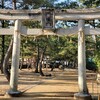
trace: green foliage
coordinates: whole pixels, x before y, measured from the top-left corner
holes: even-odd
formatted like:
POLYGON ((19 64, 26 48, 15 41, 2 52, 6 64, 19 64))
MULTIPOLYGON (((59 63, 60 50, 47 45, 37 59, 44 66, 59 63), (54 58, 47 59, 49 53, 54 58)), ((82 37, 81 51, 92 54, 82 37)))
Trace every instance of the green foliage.
POLYGON ((95 44, 96 48, 94 54, 94 60, 97 65, 99 70, 100 70, 100 36, 96 36, 98 37, 95 39, 97 39, 95 44))
POLYGON ((100 0, 80 0, 81 3, 82 1, 83 6, 88 7, 86 8, 91 8, 100 6, 100 0))
MULTIPOLYGON (((34 36, 25 37, 21 36, 21 57, 27 57, 38 56, 38 47, 40 52, 45 48, 46 48, 45 56, 49 55, 51 59, 56 60, 58 59, 61 60, 76 61, 77 59, 77 47, 78 49, 77 40, 77 36, 61 36, 63 37, 55 36, 39 36, 34 39, 34 36)), ((79 8, 79 4, 76 2, 71 2, 68 0, 67 2, 63 2, 56 4, 53 3, 58 0, 23 0, 21 1, 20 2, 20 9, 32 9, 44 7, 49 8, 47 7, 51 8, 55 7, 56 8, 62 8, 60 9, 70 8, 74 9, 75 8, 79 8)), ((95 63, 96 63, 99 68, 100 66, 100 38, 98 35, 97 37, 96 44, 93 40, 92 37, 86 37, 86 54, 87 58, 92 58, 95 63)), ((82 6, 90 8, 91 7, 95 7, 100 5, 100 1, 98 0, 80 0, 84 2, 83 3, 82 6)), ((41 28, 42 25, 41 24, 39 21, 23 21, 23 25, 24 25, 30 28, 41 28)), ((64 28, 71 27, 77 25, 77 22, 75 21, 73 22, 63 21, 60 26, 59 28, 64 28)), ((11 38, 12 37, 6 36, 5 43, 5 52, 6 52, 9 45, 11 38)), ((95 26, 94 21, 88 21, 85 23, 92 24, 90 25, 95 26)), ((5 26, 6 28, 9 24, 9 22, 7 21, 5 21, 5 26)), ((97 24, 96 22, 96 27, 100 27, 99 19, 97 24)), ((2 40, 0 36, 0 44, 2 40)), ((0 46, 0 48, 2 48, 1 45, 0 46)), ((1 56, 1 52, 0 50, 0 54, 1 56)), ((20 0, 16 1, 19 2, 19 1, 20 0)))
POLYGON ((86 58, 88 59, 92 59, 92 62, 88 62, 87 60, 87 67, 89 68, 90 65, 90 68, 93 68, 99 69, 100 65, 100 46, 99 48, 100 44, 100 41, 98 36, 96 37, 96 41, 93 40, 92 36, 86 36, 86 58), (96 64, 96 65, 95 66, 95 64, 96 64), (96 68, 96 67, 97 67, 98 68, 96 68))
POLYGON ((22 4, 21 5, 23 9, 34 9, 42 7, 51 7, 49 8, 54 7, 54 2, 58 0, 23 0, 22 4))
POLYGON ((34 37, 26 37, 28 38, 22 37, 21 42, 21 52, 24 58, 25 57, 32 57, 33 55, 38 56, 37 48, 39 45, 39 49, 40 53, 42 49, 43 50, 45 47, 46 49, 45 56, 48 56, 46 55, 50 56, 50 59, 55 60, 59 59, 60 60, 66 60, 73 61, 77 60, 77 37, 75 36, 70 37, 68 36, 64 36, 60 37, 56 36, 39 36, 39 38, 38 36, 34 42, 34 37))
POLYGON ((66 2, 57 3, 55 6, 55 8, 56 8, 66 9, 64 8, 69 9, 79 8, 79 4, 76 2, 68 2, 64 1, 66 2))
POLYGON ((21 55, 22 59, 24 57, 28 58, 26 57, 32 57, 34 55, 35 51, 35 47, 36 45, 35 44, 34 37, 21 37, 21 55))
POLYGON ((70 61, 71 60, 72 61, 76 59, 77 57, 77 37, 76 36, 70 37, 69 36, 55 37, 52 36, 51 41, 49 40, 51 42, 48 42, 52 44, 50 44, 51 48, 51 54, 52 58, 58 60, 56 59, 63 60, 69 60, 70 61))
POLYGON ((86 36, 86 58, 93 58, 95 49, 95 42, 92 37, 93 36, 86 36))
MULTIPOLYGON (((99 70, 100 68, 100 36, 96 36, 96 41, 91 43, 91 46, 90 44, 89 46, 90 43, 87 43, 87 48, 88 48, 86 52, 87 52, 87 58, 92 58, 94 62, 94 64, 95 62, 99 70)), ((80 0, 81 3, 82 1, 82 6, 88 8, 92 8, 99 7, 100 5, 100 0, 80 0)), ((95 27, 99 27, 100 29, 100 22, 98 19, 95 23, 95 20, 91 21, 87 21, 89 24, 95 28, 95 27)), ((92 40, 90 38, 89 42, 92 40)))
POLYGON ((29 28, 41 28, 42 27, 40 22, 38 21, 34 21, 30 20, 32 21, 27 20, 22 22, 22 23, 24 23, 22 24, 28 27, 29 28))
POLYGON ((94 61, 98 67, 99 71, 100 69, 100 51, 96 51, 98 52, 95 52, 94 61))
MULTIPOLYGON (((5 36, 5 53, 6 53, 11 39, 11 36, 5 36)), ((0 57, 1 59, 2 49, 2 44, 1 46, 2 42, 2 36, 0 36, 0 49, 1 47, 0 52, 0 57)))
POLYGON ((97 71, 98 69, 98 67, 97 67, 95 62, 94 61, 93 62, 91 58, 91 60, 87 59, 86 62, 86 67, 88 70, 97 71))

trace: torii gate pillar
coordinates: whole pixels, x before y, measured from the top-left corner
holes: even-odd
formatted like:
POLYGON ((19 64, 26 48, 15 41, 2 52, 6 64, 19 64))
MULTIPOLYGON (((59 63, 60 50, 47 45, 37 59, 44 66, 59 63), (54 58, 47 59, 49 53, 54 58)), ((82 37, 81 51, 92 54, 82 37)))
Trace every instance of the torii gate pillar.
POLYGON ((78 79, 79 93, 76 93, 75 95, 75 99, 78 100, 91 100, 91 97, 89 93, 88 94, 88 90, 86 80, 86 60, 85 45, 85 40, 84 27, 85 21, 83 20, 79 20, 78 25, 78 32, 79 30, 78 37, 78 79))
POLYGON ((12 56, 12 62, 11 69, 10 84, 10 89, 7 93, 12 96, 18 96, 21 92, 17 90, 18 86, 18 77, 19 63, 20 49, 20 36, 21 22, 20 20, 16 20, 15 22, 14 35, 13 45, 12 56))

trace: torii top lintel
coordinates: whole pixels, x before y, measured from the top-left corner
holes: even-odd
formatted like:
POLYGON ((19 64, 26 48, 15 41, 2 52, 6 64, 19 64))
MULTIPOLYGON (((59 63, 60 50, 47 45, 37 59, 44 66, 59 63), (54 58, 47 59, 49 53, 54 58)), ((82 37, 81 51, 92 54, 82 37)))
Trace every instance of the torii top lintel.
MULTIPOLYGON (((100 17, 100 9, 98 8, 94 8, 92 9, 55 9, 55 19, 58 20, 79 20, 81 19, 86 20, 99 19, 100 17)), ((0 9, 0 19, 7 20, 14 20, 18 19, 25 20, 37 20, 41 21, 42 17, 42 10, 40 9, 26 10, 12 10, 0 9)))

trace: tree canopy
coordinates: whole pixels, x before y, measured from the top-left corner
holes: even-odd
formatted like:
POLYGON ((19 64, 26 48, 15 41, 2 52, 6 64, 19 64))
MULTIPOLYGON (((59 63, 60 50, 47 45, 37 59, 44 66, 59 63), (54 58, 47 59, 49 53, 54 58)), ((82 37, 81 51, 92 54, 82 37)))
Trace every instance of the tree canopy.
MULTIPOLYGON (((27 57, 29 58, 35 55, 37 58, 38 54, 38 52, 37 50, 39 46, 39 50, 40 54, 42 49, 43 51, 45 47, 46 49, 45 54, 43 55, 47 56, 51 56, 49 57, 53 60, 64 60, 73 61, 77 62, 77 36, 61 36, 63 37, 55 36, 40 36, 36 37, 32 36, 26 37, 22 36, 21 39, 21 58, 22 56, 27 58, 27 57)), ((17 9, 27 9, 44 8, 48 8, 65 9, 78 9, 81 7, 85 8, 86 6, 87 8, 94 7, 99 7, 100 3, 100 1, 98 0, 80 0, 81 3, 69 1, 70 0, 64 1, 66 2, 57 3, 58 0, 16 0, 17 4, 16 2, 17 9)), ((95 62, 98 67, 100 67, 100 36, 96 36, 96 41, 93 41, 93 37, 92 36, 88 36, 86 39, 86 46, 87 58, 91 58, 95 62)), ((57 21, 56 24, 57 28, 67 28, 72 27, 77 25, 77 21, 57 21)), ((40 28, 42 27, 41 22, 37 21, 23 21, 22 24, 30 28, 40 28)), ((91 21, 86 21, 86 24, 90 25, 92 27, 100 27, 100 21, 98 20, 95 20, 91 21)), ((9 36, 6 36, 7 39, 5 41, 6 46, 5 51, 6 53, 8 45, 10 44, 8 44, 10 40, 9 36)), ((9 5, 7 9, 7 3, 12 4, 12 1, 8 0, 4 0, 5 5, 4 6, 7 10, 9 7, 9 5)), ((9 26, 9 21, 5 22, 5 27, 9 26)), ((0 44, 2 40, 1 36, 0 35, 0 44)), ((0 3, 0 8, 2 5, 2 3, 0 3)), ((1 55, 2 51, 0 51, 0 57, 1 55)), ((10 8, 11 9, 12 9, 11 5, 10 8)), ((0 48, 2 48, 1 46, 0 48)))

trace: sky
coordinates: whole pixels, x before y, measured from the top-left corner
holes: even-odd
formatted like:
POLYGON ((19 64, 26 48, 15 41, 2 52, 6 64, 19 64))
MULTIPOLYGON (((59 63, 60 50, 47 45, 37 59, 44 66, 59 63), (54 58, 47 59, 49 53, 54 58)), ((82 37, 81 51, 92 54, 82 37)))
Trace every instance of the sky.
MULTIPOLYGON (((61 2, 66 1, 68 0, 58 0, 58 2, 61 2)), ((70 0, 73 1, 78 1, 76 0, 70 0)))
POLYGON ((62 2, 67 0, 58 0, 58 2, 62 2))

